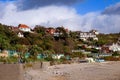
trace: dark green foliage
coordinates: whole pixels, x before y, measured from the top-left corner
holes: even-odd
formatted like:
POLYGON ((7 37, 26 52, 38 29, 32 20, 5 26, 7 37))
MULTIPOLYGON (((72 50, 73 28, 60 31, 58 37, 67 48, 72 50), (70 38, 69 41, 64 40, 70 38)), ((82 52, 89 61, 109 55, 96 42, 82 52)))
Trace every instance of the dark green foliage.
POLYGON ((53 61, 54 60, 51 55, 49 55, 44 59, 47 61, 53 61))
POLYGON ((43 37, 45 34, 45 27, 44 26, 36 25, 34 29, 35 32, 41 34, 43 37))
POLYGON ((114 56, 120 56, 119 52, 115 52, 111 55, 114 56))
POLYGON ((119 37, 120 37, 120 33, 116 33, 112 34, 102 34, 98 35, 98 37, 99 41, 95 43, 97 44, 95 45, 100 45, 107 44, 116 43, 119 37))
POLYGON ((12 34, 9 30, 8 26, 7 26, 0 24, 0 48, 1 50, 8 49, 10 46, 9 41, 10 43, 9 36, 10 38, 9 34, 12 34))
POLYGON ((31 55, 36 57, 38 54, 43 52, 43 49, 39 47, 36 45, 32 45, 29 50, 29 51, 31 55))

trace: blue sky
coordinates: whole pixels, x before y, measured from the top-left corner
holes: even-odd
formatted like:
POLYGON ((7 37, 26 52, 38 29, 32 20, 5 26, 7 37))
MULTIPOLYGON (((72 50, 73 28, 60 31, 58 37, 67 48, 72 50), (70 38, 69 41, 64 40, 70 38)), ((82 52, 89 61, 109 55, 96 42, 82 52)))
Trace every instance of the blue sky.
POLYGON ((78 30, 81 31, 88 31, 92 29, 95 29, 100 31, 98 32, 107 33, 113 33, 120 32, 120 0, 0 0, 0 11, 1 9, 0 16, 0 23, 16 26, 19 24, 25 24, 31 27, 33 27, 36 25, 42 25, 48 27, 53 27, 64 26, 64 27, 74 31, 78 30))
POLYGON ((0 0, 1 1, 5 2, 8 1, 18 1, 16 0, 0 0))
POLYGON ((113 5, 117 3, 118 2, 120 2, 120 0, 86 0, 81 3, 77 3, 72 7, 75 7, 78 13, 83 14, 90 12, 98 11, 102 11, 107 7, 111 5, 113 5))

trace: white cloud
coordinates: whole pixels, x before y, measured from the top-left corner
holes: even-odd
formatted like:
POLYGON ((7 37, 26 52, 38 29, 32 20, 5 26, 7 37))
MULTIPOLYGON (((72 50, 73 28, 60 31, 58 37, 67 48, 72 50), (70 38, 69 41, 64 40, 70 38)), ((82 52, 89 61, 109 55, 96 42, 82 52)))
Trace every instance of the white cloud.
MULTIPOLYGON (((120 15, 107 15, 99 14, 99 12, 95 12, 89 13, 82 15, 78 14, 74 8, 63 6, 52 6, 41 7, 37 9, 34 9, 22 11, 18 11, 16 5, 12 3, 8 3, 3 9, 2 7, 2 11, 4 11, 3 17, 0 17, 0 22, 9 25, 14 25, 16 26, 21 23, 26 24, 30 26, 38 25, 51 26, 56 27, 60 26, 64 26, 69 29, 72 30, 76 30, 87 31, 92 29, 96 29, 100 31, 101 32, 109 33, 110 32, 119 32, 120 30, 120 15)), ((1 10, 1 5, 0 8, 1 10)))
POLYGON ((0 17, 1 19, 5 11, 4 8, 5 10, 4 6, 8 5, 7 4, 0 2, 0 17))

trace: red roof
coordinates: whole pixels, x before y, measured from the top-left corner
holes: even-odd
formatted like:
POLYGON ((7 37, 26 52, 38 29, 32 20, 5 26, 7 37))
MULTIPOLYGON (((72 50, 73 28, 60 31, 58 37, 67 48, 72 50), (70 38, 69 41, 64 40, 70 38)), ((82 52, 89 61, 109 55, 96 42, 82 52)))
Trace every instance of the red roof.
POLYGON ((49 30, 49 28, 45 30, 47 31, 47 32, 51 34, 54 34, 55 33, 55 29, 50 28, 49 30))
POLYGON ((20 24, 19 23, 18 28, 30 28, 26 25, 24 24, 20 24))

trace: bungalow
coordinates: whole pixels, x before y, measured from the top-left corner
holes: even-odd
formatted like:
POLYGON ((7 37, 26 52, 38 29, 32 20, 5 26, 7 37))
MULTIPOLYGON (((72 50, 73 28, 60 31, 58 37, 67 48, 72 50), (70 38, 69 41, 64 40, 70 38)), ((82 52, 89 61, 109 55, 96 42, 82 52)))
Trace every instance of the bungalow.
POLYGON ((30 26, 29 28, 27 25, 23 24, 19 24, 18 26, 19 30, 23 31, 24 32, 31 32, 30 26))

